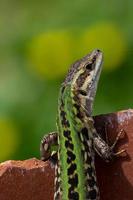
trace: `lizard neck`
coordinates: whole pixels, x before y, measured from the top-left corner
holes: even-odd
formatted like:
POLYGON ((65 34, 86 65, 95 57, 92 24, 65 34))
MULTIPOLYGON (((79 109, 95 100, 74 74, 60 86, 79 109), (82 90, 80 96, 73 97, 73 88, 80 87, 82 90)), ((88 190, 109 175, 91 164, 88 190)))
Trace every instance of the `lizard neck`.
POLYGON ((81 106, 80 100, 81 100, 78 96, 75 91, 71 90, 70 84, 66 86, 62 86, 59 99, 58 114, 58 118, 57 125, 59 133, 58 139, 59 145, 59 152, 58 154, 59 158, 57 175, 56 188, 56 196, 60 191, 60 195, 62 200, 69 199, 86 199, 90 200, 92 199, 96 199, 98 195, 98 190, 96 186, 96 181, 94 161, 94 154, 92 144, 93 146, 92 137, 92 131, 90 127, 93 126, 91 118, 87 116, 85 111, 81 106))

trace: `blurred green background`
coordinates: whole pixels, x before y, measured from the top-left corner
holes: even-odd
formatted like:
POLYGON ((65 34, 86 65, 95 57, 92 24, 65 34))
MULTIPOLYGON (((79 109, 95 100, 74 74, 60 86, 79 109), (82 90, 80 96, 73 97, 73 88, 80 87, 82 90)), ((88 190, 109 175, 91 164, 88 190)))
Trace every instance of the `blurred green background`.
POLYGON ((132 24, 133 14, 133 0, 123 0, 101 1, 95 0, 91 1, 85 0, 75 0, 71 1, 59 0, 55 1, 51 0, 40 1, 23 0, 25 1, 6 0, 0 1, 0 161, 11 159, 26 159, 32 157, 39 157, 39 146, 41 138, 43 134, 56 129, 56 124, 57 101, 60 84, 64 77, 71 63, 89 52, 95 48, 101 49, 104 53, 104 65, 98 89, 94 107, 94 115, 132 108, 133 98, 132 85, 133 87, 133 68, 132 64, 133 46, 133 28, 132 24))

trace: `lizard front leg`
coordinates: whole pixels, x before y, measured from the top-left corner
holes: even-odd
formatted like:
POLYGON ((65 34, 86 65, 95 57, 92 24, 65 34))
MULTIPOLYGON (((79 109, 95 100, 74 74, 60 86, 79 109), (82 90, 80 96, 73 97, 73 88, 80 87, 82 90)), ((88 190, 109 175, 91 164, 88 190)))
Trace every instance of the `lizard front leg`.
POLYGON ((44 135, 44 136, 41 141, 40 146, 40 152, 41 160, 45 161, 49 159, 50 160, 54 163, 57 161, 57 146, 58 148, 57 139, 57 134, 59 133, 55 132, 52 132, 47 135, 44 135))
MULTIPOLYGON (((93 146, 95 151, 101 158, 107 162, 111 161, 114 157, 117 157, 124 152, 127 152, 125 151, 127 150, 123 149, 117 152, 114 152, 114 150, 120 138, 120 137, 124 131, 125 130, 121 130, 117 135, 116 138, 111 146, 108 143, 108 141, 105 141, 97 131, 94 125, 94 121, 93 117, 89 117, 87 121, 88 127, 90 128, 93 135, 93 146)), ((83 107, 82 108, 87 112, 89 111, 84 109, 86 108, 83 107)))
POLYGON ((100 155, 100 157, 101 157, 107 162, 111 160, 115 157, 126 151, 127 150, 123 149, 115 153, 114 150, 115 147, 118 141, 119 140, 122 133, 122 131, 119 132, 113 144, 114 145, 109 146, 108 143, 103 140, 99 134, 95 131, 94 134, 93 140, 94 144, 94 148, 98 155, 100 155))

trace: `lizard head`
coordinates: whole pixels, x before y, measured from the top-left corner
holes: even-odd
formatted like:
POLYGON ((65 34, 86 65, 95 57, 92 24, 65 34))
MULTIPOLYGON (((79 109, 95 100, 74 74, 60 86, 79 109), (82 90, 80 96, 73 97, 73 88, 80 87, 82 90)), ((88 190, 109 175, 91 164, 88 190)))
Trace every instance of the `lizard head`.
POLYGON ((97 88, 97 86, 101 70, 102 66, 102 53, 100 50, 96 49, 89 54, 84 57, 73 64, 69 71, 69 72, 64 82, 66 86, 67 84, 71 85, 71 90, 75 92, 80 100, 84 106, 88 111, 89 115, 91 115, 92 110, 93 102, 97 88))

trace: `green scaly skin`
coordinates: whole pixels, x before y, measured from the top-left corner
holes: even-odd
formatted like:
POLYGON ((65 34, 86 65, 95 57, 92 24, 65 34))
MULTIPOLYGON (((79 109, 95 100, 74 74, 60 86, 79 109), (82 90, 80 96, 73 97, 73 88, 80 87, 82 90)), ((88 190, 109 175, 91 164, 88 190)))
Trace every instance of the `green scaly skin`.
POLYGON ((51 146, 58 144, 58 160, 56 164, 55 171, 55 190, 54 199, 57 200, 61 199, 62 200, 99 200, 99 192, 97 184, 96 177, 94 161, 94 150, 103 158, 107 161, 111 159, 114 155, 112 148, 108 146, 105 142, 97 133, 93 125, 93 120, 91 116, 93 103, 101 70, 102 58, 102 54, 99 50, 95 50, 80 60, 73 64, 66 78, 61 87, 59 96, 58 107, 57 127, 58 133, 54 132, 49 135, 44 137, 41 143, 41 156, 42 160, 46 160, 51 157, 51 146))
MULTIPOLYGON (((57 125, 59 134, 58 139, 59 146, 58 155, 59 160, 56 172, 57 173, 56 188, 55 199, 59 199, 60 195, 62 200, 71 199, 78 199, 82 200, 87 199, 98 199, 99 197, 98 188, 96 182, 95 167, 94 162, 93 137, 92 133, 94 132, 93 128, 92 119, 90 119, 90 115, 86 112, 85 106, 87 96, 86 95, 87 88, 94 86, 96 91, 97 82, 101 70, 100 69, 102 61, 102 55, 100 51, 96 50, 82 59, 82 61, 78 62, 77 68, 74 67, 75 72, 72 75, 73 67, 72 67, 70 72, 62 86, 61 91, 59 97, 58 118, 57 125), (95 80, 95 86, 94 83, 94 78, 95 80)), ((91 98, 95 95, 93 94, 91 98)))

